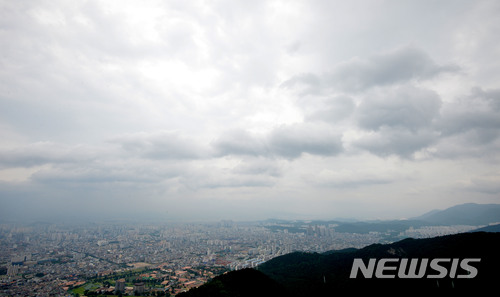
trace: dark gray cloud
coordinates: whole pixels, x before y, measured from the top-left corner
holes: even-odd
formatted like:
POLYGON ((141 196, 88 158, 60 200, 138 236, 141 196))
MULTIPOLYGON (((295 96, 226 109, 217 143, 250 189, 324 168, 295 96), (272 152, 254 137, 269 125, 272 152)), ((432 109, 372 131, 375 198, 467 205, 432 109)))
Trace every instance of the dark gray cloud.
POLYGON ((445 136, 461 134, 467 135, 467 138, 470 139, 470 144, 479 144, 492 142, 500 136, 500 90, 496 89, 490 90, 484 90, 480 88, 474 88, 470 94, 461 98, 455 102, 447 104, 443 109, 441 118, 438 124, 438 128, 442 131, 445 136))
POLYGON ((49 164, 78 163, 89 162, 96 158, 96 154, 100 150, 95 148, 86 146, 72 146, 50 142, 37 142, 11 148, 0 149, 0 167, 22 167, 26 168, 49 164))
POLYGON ((283 169, 276 161, 268 158, 264 158, 258 157, 260 158, 247 158, 242 160, 242 162, 232 169, 232 172, 236 174, 247 175, 262 175, 276 177, 280 177, 284 175, 283 169))
POLYGON ((275 128, 268 135, 255 136, 243 131, 234 131, 225 135, 214 143, 216 150, 222 155, 245 155, 275 157, 281 157, 289 159, 294 159, 299 157, 304 153, 325 156, 330 156, 338 154, 343 151, 341 135, 332 132, 330 128, 311 125, 309 124, 295 124, 293 125, 285 125, 275 128))
POLYGON ((42 170, 35 173, 30 177, 32 181, 48 185, 69 184, 78 185, 82 187, 88 186, 90 184, 124 184, 128 183, 132 184, 151 183, 156 183, 162 180, 159 176, 153 175, 151 171, 143 172, 138 171, 135 167, 133 171, 131 167, 102 166, 90 165, 86 167, 80 166, 60 167, 48 170, 42 170))
POLYGON ((368 166, 364 167, 354 165, 363 164, 363 161, 357 160, 352 160, 346 163, 347 166, 333 166, 329 168, 325 168, 318 172, 314 172, 307 179, 310 183, 322 188, 331 188, 351 190, 354 189, 369 187, 380 185, 385 185, 397 182, 402 176, 395 176, 383 170, 374 170, 368 166))
POLYGON ((292 88, 300 90, 299 93, 301 96, 310 95, 316 95, 322 93, 323 86, 322 79, 318 75, 311 73, 303 73, 295 76, 283 82, 279 87, 286 88, 292 88))
POLYGON ((316 121, 318 120, 328 122, 335 123, 347 118, 352 115, 356 107, 354 101, 351 97, 347 96, 336 96, 326 100, 324 108, 314 111, 310 114, 306 116, 306 120, 311 121, 316 121))
POLYGON ((205 149, 194 140, 184 136, 180 135, 177 132, 167 131, 162 132, 129 134, 114 138, 112 142, 120 145, 127 152, 137 157, 159 160, 166 159, 196 159, 208 156, 207 147, 205 149))
POLYGON ((365 187, 379 185, 384 185, 389 184, 394 182, 394 180, 387 178, 373 176, 371 177, 367 177, 347 178, 327 180, 321 181, 318 185, 323 187, 327 187, 345 189, 352 189, 365 187))
POLYGON ((264 138, 262 136, 254 135, 246 131, 242 130, 234 130, 225 133, 214 142, 213 145, 220 156, 229 155, 249 155, 253 156, 268 155, 268 148, 264 138))
POLYGON ((395 88, 383 88, 375 92, 368 92, 355 112, 359 127, 365 130, 374 132, 363 136, 355 142, 355 146, 366 149, 373 153, 383 156, 394 154, 407 158, 417 151, 432 147, 430 154, 435 157, 442 158, 459 158, 464 155, 479 157, 487 155, 495 155, 494 151, 498 150, 500 135, 500 92, 496 89, 484 90, 480 88, 473 88, 470 94, 457 98, 453 101, 443 103, 437 93, 430 90, 406 86, 395 88))
POLYGON ((416 79, 421 80, 432 78, 438 74, 446 72, 456 72, 459 68, 454 65, 438 65, 430 58, 426 52, 418 48, 410 46, 405 46, 389 52, 372 56, 366 59, 356 58, 338 65, 335 68, 332 72, 325 75, 326 81, 333 87, 348 91, 360 91, 375 86, 381 86, 390 85, 416 79))
POLYGON ((417 88, 410 86, 405 86, 394 89, 383 89, 379 91, 367 94, 361 102, 357 110, 358 123, 361 128, 369 130, 378 130, 383 126, 407 129, 415 132, 422 128, 429 127, 435 119, 439 116, 440 108, 442 103, 438 94, 431 90, 417 88))
POLYGON ((433 90, 415 86, 417 81, 430 79, 442 73, 458 71, 459 67, 452 65, 440 65, 433 61, 425 51, 413 46, 404 46, 391 51, 365 58, 356 58, 337 65, 329 72, 318 75, 310 73, 298 75, 284 82, 281 86, 298 90, 302 105, 306 106, 308 101, 314 103, 311 97, 338 93, 339 89, 348 95, 335 95, 326 100, 321 100, 322 105, 315 104, 315 108, 305 118, 309 121, 325 121, 335 126, 340 120, 350 120, 356 128, 374 132, 370 134, 364 134, 353 143, 355 147, 362 148, 380 156, 398 155, 408 159, 416 152, 436 143, 440 132, 436 125, 440 118, 440 111, 443 104, 439 94, 433 90))
POLYGON ((450 159, 457 159, 465 157, 472 157, 482 159, 494 158, 500 148, 500 92, 496 89, 491 89, 485 90, 481 88, 475 87, 469 93, 458 98, 454 101, 443 104, 439 117, 433 125, 433 129, 440 134, 440 139, 432 151, 432 156, 439 158, 450 159))
POLYGON ((218 176, 218 178, 207 178, 200 180, 196 182, 190 181, 189 184, 191 188, 195 184, 195 190, 206 189, 231 188, 250 188, 267 187, 271 187, 275 185, 276 181, 267 177, 257 176, 250 176, 244 177, 240 176, 234 177, 222 177, 218 176))
POLYGON ((440 65, 433 61, 431 57, 422 49, 412 46, 404 46, 391 51, 371 56, 367 58, 359 58, 357 57, 334 66, 332 70, 321 74, 305 73, 294 76, 282 83, 282 87, 299 89, 299 95, 303 95, 319 94, 328 90, 332 90, 348 92, 356 92, 363 91, 376 86, 387 86, 399 84, 414 80, 428 80, 442 73, 455 72, 461 70, 457 65, 451 64, 440 65))
POLYGON ((412 158, 413 154, 434 144, 439 140, 439 134, 431 130, 421 130, 414 132, 406 129, 387 127, 382 127, 378 131, 370 133, 354 141, 353 146, 364 149, 376 155, 383 157, 387 157, 393 155, 399 156, 405 158, 412 158))
POLYGON ((343 148, 341 139, 341 135, 332 132, 329 128, 317 127, 306 124, 297 124, 293 125, 282 126, 272 131, 271 135, 269 137, 269 145, 273 153, 283 157, 292 159, 299 157, 304 153, 323 156, 331 156, 336 155, 342 152, 343 148))

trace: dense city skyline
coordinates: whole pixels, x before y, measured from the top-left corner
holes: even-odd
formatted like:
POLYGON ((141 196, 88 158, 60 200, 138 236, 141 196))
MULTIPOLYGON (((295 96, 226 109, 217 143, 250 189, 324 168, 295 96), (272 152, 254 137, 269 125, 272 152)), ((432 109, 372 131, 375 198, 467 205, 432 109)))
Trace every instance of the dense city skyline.
POLYGON ((500 142, 499 3, 495 1, 155 1, 40 1, 36 2, 0 1, 0 218, 5 220, 50 219, 160 218, 166 220, 198 220, 321 219, 346 218, 369 219, 406 218, 464 203, 500 203, 500 142))
POLYGON ((118 223, 56 224, 52 223, 20 224, 0 224, 0 247, 3 252, 0 256, 0 296, 80 296, 87 292, 116 292, 118 279, 127 284, 121 286, 122 294, 131 295, 141 286, 148 292, 162 292, 169 296, 197 287, 223 272, 254 267, 270 260, 296 251, 320 253, 349 248, 362 248, 374 243, 385 243, 410 236, 414 238, 425 238, 471 231, 479 227, 468 225, 436 226, 423 222, 405 226, 376 224, 365 230, 359 229, 353 233, 347 232, 341 225, 329 222, 266 221, 250 223, 240 223, 227 220, 213 223, 166 223, 158 224, 130 223, 118 223))

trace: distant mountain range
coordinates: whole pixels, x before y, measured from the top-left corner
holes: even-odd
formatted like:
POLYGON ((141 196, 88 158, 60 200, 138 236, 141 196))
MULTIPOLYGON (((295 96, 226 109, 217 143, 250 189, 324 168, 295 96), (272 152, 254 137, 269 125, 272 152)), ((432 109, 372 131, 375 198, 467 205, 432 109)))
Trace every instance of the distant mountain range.
MULTIPOLYGON (((247 269, 231 272, 215 278, 203 286, 178 295, 180 297, 267 296, 282 297, 330 296, 365 293, 374 295, 379 294, 394 296, 407 295, 411 293, 447 293, 462 294, 466 292, 482 295, 496 289, 499 276, 500 256, 498 249, 500 245, 500 233, 473 232, 423 239, 407 239, 390 244, 374 244, 361 249, 348 249, 340 251, 332 251, 325 254, 296 252, 275 258, 261 265, 256 269, 247 269), (444 278, 398 278, 396 270, 388 269, 384 271, 386 275, 395 274, 395 278, 365 278, 360 271, 355 279, 350 277, 354 259, 361 259, 366 263, 371 259, 384 259, 389 258, 399 262, 402 258, 410 259, 427 260, 439 259, 451 265, 441 267, 445 274, 444 278), (478 274, 473 278, 467 278, 467 266, 462 263, 462 259, 476 259, 473 266, 478 274), (455 268, 453 268, 452 260, 457 258, 455 268)), ((440 272, 427 267, 426 275, 440 272)))
POLYGON ((307 226, 322 225, 334 225, 335 232, 348 233, 356 233, 365 234, 371 232, 378 232, 382 234, 387 241, 393 241, 401 239, 400 233, 412 228, 420 228, 426 226, 451 226, 456 225, 481 226, 486 226, 491 224, 500 223, 500 204, 480 204, 468 203, 451 207, 444 210, 434 210, 423 215, 409 219, 399 220, 352 221, 354 222, 338 221, 302 221, 266 220, 266 228, 275 231, 282 231, 286 230, 291 233, 297 233, 306 232, 307 226))
POLYGON ((418 217, 411 219, 414 220, 423 221, 431 224, 448 225, 471 225, 475 226, 482 225, 487 225, 493 223, 500 223, 500 204, 482 204, 469 203, 465 204, 457 205, 444 210, 434 210, 418 217))
POLYGON ((372 224, 401 224, 407 226, 413 224, 418 226, 425 225, 468 225, 475 226, 486 225, 496 223, 500 223, 500 204, 485 204, 467 203, 458 205, 442 210, 434 210, 419 216, 408 219, 380 220, 372 220, 364 221, 353 219, 342 219, 325 221, 313 220, 312 221, 298 220, 293 221, 280 219, 270 219, 265 222, 277 224, 289 224, 291 223, 302 224, 306 222, 313 225, 315 224, 326 223, 349 226, 360 226, 372 224))

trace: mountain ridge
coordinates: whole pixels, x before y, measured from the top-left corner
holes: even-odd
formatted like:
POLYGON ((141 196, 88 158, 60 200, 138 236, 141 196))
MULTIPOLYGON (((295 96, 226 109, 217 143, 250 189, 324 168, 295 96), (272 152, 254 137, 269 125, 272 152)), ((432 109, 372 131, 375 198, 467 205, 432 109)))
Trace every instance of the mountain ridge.
MULTIPOLYGON (((224 283, 228 276, 220 276, 208 283, 207 287, 214 288, 214 280, 220 290, 208 290, 204 285, 178 296, 183 297, 191 297, 204 296, 210 297, 235 296, 288 296, 297 297, 316 296, 323 297, 336 295, 342 293, 383 293, 387 295, 400 295, 409 291, 422 293, 452 291, 457 293, 470 292, 478 293, 496 289, 498 275, 497 268, 500 264, 500 256, 497 250, 500 243, 500 233, 473 232, 422 239, 415 239, 409 238, 389 244, 373 244, 361 249, 347 249, 340 252, 333 252, 324 254, 301 252, 295 252, 272 259, 258 266, 253 276, 267 280, 261 286, 256 279, 249 277, 248 272, 234 271, 228 273, 234 281, 246 283, 241 290, 235 287, 234 282, 224 283), (403 279, 398 277, 386 279, 357 277, 349 278, 354 258, 363 259, 366 263, 370 258, 380 259, 384 258, 431 259, 461 259, 468 258, 481 259, 475 266, 478 272, 477 276, 473 278, 460 278, 448 276, 438 279, 421 278, 413 279, 403 279), (271 295, 267 294, 267 287, 272 291, 271 295)), ((459 266, 456 271, 456 275, 465 275, 466 270, 459 266)))
POLYGON ((500 222, 500 204, 487 204, 466 203, 452 206, 443 210, 433 210, 420 216, 412 218, 413 220, 417 220, 435 224, 448 225, 486 225, 500 222))

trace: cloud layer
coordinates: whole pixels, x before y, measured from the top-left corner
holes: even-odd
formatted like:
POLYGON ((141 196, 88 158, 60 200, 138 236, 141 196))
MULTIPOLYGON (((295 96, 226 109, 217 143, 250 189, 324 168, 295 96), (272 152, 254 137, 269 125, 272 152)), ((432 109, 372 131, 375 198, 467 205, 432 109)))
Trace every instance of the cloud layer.
POLYGON ((500 91, 497 54, 498 4, 494 1, 444 1, 439 3, 403 2, 281 1, 151 2, 146 4, 135 1, 85 2, 44 1, 36 3, 1 2, 0 7, 0 132, 0 216, 7 218, 50 217, 78 209, 82 217, 90 216, 96 206, 113 211, 113 216, 154 216, 172 219, 248 219, 274 217, 330 218, 338 216, 375 217, 409 216, 463 202, 498 203, 500 132, 500 91))

